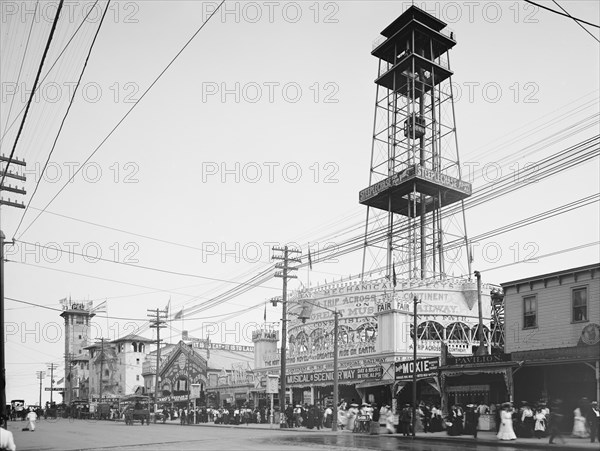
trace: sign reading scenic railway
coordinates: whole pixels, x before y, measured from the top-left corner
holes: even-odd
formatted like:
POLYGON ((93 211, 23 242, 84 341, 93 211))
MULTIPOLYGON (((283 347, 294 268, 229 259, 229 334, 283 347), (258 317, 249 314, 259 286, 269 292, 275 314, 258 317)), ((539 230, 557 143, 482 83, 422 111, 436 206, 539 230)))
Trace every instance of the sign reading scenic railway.
POLYGON ((413 376, 413 372, 415 372, 419 378, 436 376, 439 368, 439 357, 434 357, 436 358, 421 359, 414 361, 403 361, 395 363, 395 380, 410 380, 413 376))

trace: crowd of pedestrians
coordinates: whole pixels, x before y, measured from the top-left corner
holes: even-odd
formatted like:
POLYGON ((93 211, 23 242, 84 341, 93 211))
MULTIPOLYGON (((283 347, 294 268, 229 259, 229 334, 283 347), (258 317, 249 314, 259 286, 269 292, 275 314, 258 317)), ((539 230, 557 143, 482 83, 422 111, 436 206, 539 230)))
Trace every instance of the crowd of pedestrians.
POLYGON ((181 407, 179 408, 167 408, 159 409, 157 413, 157 418, 163 421, 170 420, 178 421, 182 425, 209 423, 238 425, 255 423, 253 424, 269 423, 269 419, 272 411, 266 407, 262 408, 236 407, 225 407, 217 408, 205 407, 191 408, 181 407))
MULTIPOLYGON (((562 400, 557 399, 549 407, 543 400, 534 405, 522 400, 520 407, 516 408, 510 403, 504 403, 497 419, 498 439, 503 440, 515 440, 520 437, 525 438, 535 437, 539 439, 548 437, 548 444, 554 444, 556 439, 564 444, 563 432, 567 426, 562 400)), ((597 401, 588 402, 587 398, 582 398, 573 412, 573 420, 571 436, 578 438, 589 438, 591 442, 600 441, 599 430, 600 412, 597 401)))

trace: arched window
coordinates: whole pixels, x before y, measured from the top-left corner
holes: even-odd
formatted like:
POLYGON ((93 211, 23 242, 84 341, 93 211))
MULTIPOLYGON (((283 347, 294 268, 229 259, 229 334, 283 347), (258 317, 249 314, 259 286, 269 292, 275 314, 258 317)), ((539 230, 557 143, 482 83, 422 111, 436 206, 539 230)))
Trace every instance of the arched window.
POLYGON ((107 369, 105 369, 104 374, 105 376, 109 376, 109 370, 107 369))
POLYGON ((133 352, 137 352, 138 351, 138 347, 136 342, 132 342, 133 352))
POLYGON ((139 343, 138 347, 138 351, 143 353, 145 350, 145 345, 143 343, 139 343))

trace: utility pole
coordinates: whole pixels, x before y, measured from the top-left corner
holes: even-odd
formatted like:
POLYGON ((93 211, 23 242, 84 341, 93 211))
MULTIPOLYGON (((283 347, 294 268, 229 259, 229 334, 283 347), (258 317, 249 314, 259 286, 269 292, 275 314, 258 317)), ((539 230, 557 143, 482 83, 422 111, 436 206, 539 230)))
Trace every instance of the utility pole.
POLYGON ((47 364, 50 371, 51 386, 50 397, 50 403, 51 407, 53 403, 53 388, 54 380, 53 373, 54 375, 54 370, 57 366, 57 364, 51 363, 49 364, 47 364))
POLYGON ((416 412, 417 392, 417 380, 416 375, 417 367, 416 363, 417 359, 417 306, 421 301, 415 296, 413 300, 413 364, 412 387, 412 431, 412 438, 415 439, 416 412))
MULTIPOLYGON (((0 367, 0 418, 6 418, 6 380, 5 357, 5 337, 4 332, 5 328, 4 323, 4 288, 5 284, 4 277, 4 263, 5 259, 4 254, 5 236, 0 229, 0 367)), ((0 168, 0 206, 5 205, 25 209, 24 203, 13 201, 9 198, 5 200, 1 195, 2 191, 6 191, 18 194, 25 195, 26 191, 22 188, 10 185, 5 185, 4 181, 6 177, 15 179, 24 182, 26 181, 26 177, 12 172, 8 168, 11 163, 18 166, 26 166, 25 161, 0 155, 0 163, 5 164, 4 168, 0 168)))
POLYGON ((103 384, 103 367, 105 355, 104 354, 104 339, 102 336, 101 341, 101 345, 100 364, 99 385, 99 386, 98 402, 101 402, 102 395, 103 389, 102 390, 103 384))
POLYGON ((42 407, 42 382, 45 377, 45 372, 43 371, 37 371, 36 374, 36 376, 39 380, 39 405, 41 409, 42 407))
POLYGON ((156 337, 156 343, 157 349, 155 371, 155 381, 154 396, 155 400, 154 407, 154 411, 156 414, 158 407, 159 379, 160 351, 160 345, 161 341, 160 336, 160 329, 167 327, 166 323, 167 315, 167 309, 161 310, 157 308, 155 309, 147 309, 150 325, 149 328, 156 328, 157 332, 156 337))
MULTIPOLYGON (((289 249, 287 245, 282 248, 275 246, 271 249, 275 252, 282 252, 284 255, 273 255, 271 259, 283 261, 278 263, 274 266, 282 271, 275 271, 275 277, 279 277, 283 279, 283 285, 281 302, 282 304, 282 333, 281 356, 280 395, 280 408, 282 412, 285 410, 286 394, 286 359, 287 327, 287 280, 293 278, 298 278, 288 272, 296 270, 299 268, 289 266, 289 262, 301 263, 300 258, 296 258, 290 257, 290 254, 300 254, 301 251, 294 249, 289 249)), ((274 298, 271 301, 275 307, 280 299, 274 298)))
POLYGON ((478 332, 479 346, 476 351, 476 355, 486 355, 487 352, 484 341, 483 321, 482 310, 481 287, 481 275, 479 271, 474 271, 477 281, 477 291, 478 313, 478 332))
MULTIPOLYGON (((72 363, 76 356, 72 353, 65 353, 65 378, 64 376, 65 384, 65 390, 63 396, 63 401, 67 404, 72 404, 73 400, 73 394, 72 371, 72 363), (69 389, 67 393, 67 382, 69 389), (68 392, 68 397, 66 396, 68 392)), ((81 394, 79 391, 78 398, 81 394)))

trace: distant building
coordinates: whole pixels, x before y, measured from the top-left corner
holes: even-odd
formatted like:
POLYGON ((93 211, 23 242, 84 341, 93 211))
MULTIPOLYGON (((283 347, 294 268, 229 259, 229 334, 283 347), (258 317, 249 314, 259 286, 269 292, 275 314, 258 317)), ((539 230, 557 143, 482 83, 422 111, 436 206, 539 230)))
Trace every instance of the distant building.
POLYGON ((593 264, 504 283, 506 318, 506 352, 511 354, 512 360, 520 364, 520 368, 514 372, 515 401, 525 400, 529 401, 561 399, 565 402, 566 409, 572 411, 580 398, 586 397, 590 400, 600 398, 600 264, 593 264))
MULTIPOLYGON (((197 405, 217 406, 239 405, 256 401, 255 384, 253 369, 254 347, 248 346, 212 343, 207 340, 189 337, 184 332, 184 339, 177 344, 167 344, 160 349, 159 384, 159 393, 158 398, 161 404, 176 408, 186 406, 188 401, 196 400, 197 405), (199 398, 194 398, 191 394, 191 384, 198 384, 199 398), (188 399, 188 389, 191 395, 188 399)), ((142 370, 144 381, 145 393, 154 396, 156 368, 156 350, 148 354, 142 370)))
POLYGON ((89 394, 88 390, 89 368, 89 355, 85 350, 89 343, 90 319, 95 315, 92 311, 92 302, 81 302, 64 299, 60 300, 63 312, 59 315, 64 318, 65 326, 65 366, 63 402, 69 404, 73 401, 78 400, 87 400, 89 394))
POLYGON ((142 365, 146 359, 147 347, 153 340, 131 334, 109 342, 96 343, 86 348, 89 352, 90 366, 89 392, 91 399, 100 398, 113 398, 135 393, 145 384, 142 374, 142 365))

